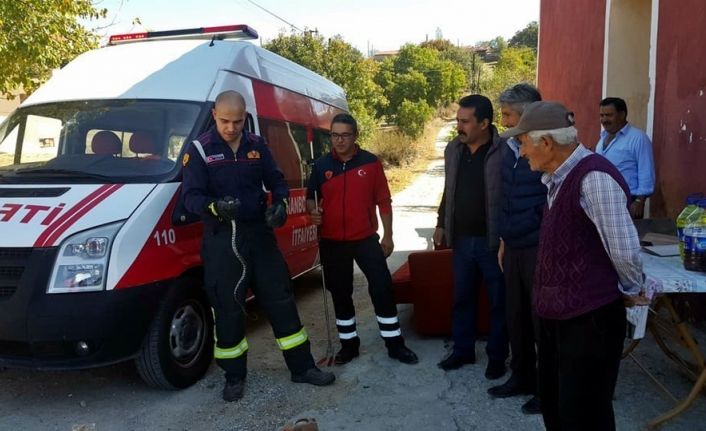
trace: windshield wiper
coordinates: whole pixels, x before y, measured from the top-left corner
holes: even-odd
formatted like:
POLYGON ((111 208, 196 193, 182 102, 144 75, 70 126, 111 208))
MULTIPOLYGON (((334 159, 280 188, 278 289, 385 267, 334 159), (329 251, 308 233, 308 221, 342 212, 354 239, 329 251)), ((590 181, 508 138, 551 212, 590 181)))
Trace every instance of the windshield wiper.
POLYGON ((111 182, 114 181, 114 177, 99 174, 76 170, 47 168, 31 168, 19 170, 14 172, 16 175, 37 174, 47 174, 51 176, 69 177, 88 178, 111 182))

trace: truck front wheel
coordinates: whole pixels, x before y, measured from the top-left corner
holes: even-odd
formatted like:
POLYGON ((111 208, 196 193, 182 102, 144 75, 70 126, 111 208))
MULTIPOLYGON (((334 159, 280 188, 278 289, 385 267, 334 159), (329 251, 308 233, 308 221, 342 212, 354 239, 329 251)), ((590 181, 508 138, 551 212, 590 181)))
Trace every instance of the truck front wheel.
POLYGON ((199 287, 199 282, 191 278, 182 278, 177 280, 163 300, 144 340, 136 361, 137 370, 144 381, 151 386, 171 390, 186 388, 198 381, 206 372, 213 358, 213 319, 205 292, 199 287))

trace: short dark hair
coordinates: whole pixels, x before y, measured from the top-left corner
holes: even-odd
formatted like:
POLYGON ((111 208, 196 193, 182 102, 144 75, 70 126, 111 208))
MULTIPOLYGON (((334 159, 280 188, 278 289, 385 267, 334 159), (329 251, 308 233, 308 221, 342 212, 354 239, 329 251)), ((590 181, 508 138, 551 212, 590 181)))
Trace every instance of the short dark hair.
POLYGON ((357 122, 353 116, 349 114, 345 113, 341 113, 336 115, 335 115, 331 122, 331 128, 334 123, 341 123, 349 125, 353 128, 353 132, 358 135, 358 127, 357 122))
POLYGON ((493 107, 491 101, 485 96, 477 94, 466 96, 460 99, 459 106, 463 108, 474 108, 474 115, 479 122, 487 118, 492 125, 493 119, 493 107))
POLYGON ((628 111, 626 103, 622 98, 612 97, 608 97, 601 100, 599 107, 600 106, 612 106, 619 112, 623 112, 627 115, 628 111))
POLYGON ((541 101, 542 97, 538 89, 534 86, 528 83, 519 83, 503 91, 499 96, 499 101, 501 104, 510 105, 515 110, 521 114, 527 104, 534 102, 541 101), (518 111, 515 107, 520 108, 518 111))

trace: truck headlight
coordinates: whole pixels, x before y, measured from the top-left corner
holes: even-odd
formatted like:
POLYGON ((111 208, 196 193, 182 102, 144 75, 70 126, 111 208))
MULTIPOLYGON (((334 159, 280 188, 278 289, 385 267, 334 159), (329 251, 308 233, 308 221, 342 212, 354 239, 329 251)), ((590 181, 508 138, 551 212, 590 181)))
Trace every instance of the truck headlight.
POLYGON ((110 252, 110 247, 118 231, 123 224, 121 221, 78 233, 66 239, 62 243, 54 266, 47 293, 64 293, 98 291, 104 290, 107 271, 107 265, 110 252))

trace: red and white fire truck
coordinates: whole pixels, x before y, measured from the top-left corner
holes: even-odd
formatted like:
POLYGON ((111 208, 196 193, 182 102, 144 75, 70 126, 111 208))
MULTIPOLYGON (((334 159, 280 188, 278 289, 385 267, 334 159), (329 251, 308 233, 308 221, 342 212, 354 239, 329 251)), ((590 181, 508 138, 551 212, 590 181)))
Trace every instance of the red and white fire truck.
POLYGON ((291 189, 288 223, 275 233, 293 278, 317 265, 316 231, 305 212, 305 185, 308 163, 329 149, 329 125, 333 116, 348 109, 343 89, 305 68, 242 39, 257 39, 257 32, 245 25, 228 26, 112 36, 107 47, 85 53, 58 71, 0 125, 0 367, 28 367, 36 369, 71 369, 92 367, 134 359, 141 377, 151 385, 170 389, 188 387, 204 375, 213 357, 212 314, 202 286, 202 268, 199 254, 202 225, 179 210, 181 157, 187 144, 211 125, 213 101, 220 92, 230 89, 240 92, 247 101, 247 129, 265 137, 291 189))

